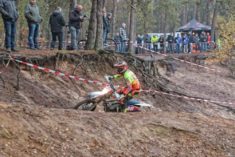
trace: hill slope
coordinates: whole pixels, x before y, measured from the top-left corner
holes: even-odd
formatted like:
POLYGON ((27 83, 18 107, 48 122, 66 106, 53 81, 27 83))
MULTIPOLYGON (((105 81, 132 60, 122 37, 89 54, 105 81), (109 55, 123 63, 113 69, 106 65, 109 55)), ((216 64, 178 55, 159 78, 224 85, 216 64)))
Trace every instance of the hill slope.
MULTIPOLYGON (((215 157, 231 157, 235 156, 235 114, 233 109, 235 106, 226 104, 217 104, 193 101, 160 95, 150 95, 142 94, 139 98, 153 104, 156 109, 148 113, 104 113, 101 106, 96 112, 83 112, 70 109, 84 96, 87 92, 99 89, 99 87, 92 85, 74 81, 63 78, 59 78, 43 72, 31 70, 21 65, 20 90, 15 90, 17 70, 10 66, 3 72, 2 76, 6 84, 4 89, 1 83, 0 88, 0 156, 6 157, 11 156, 16 157, 20 156, 27 157, 44 157, 62 156, 66 157, 75 156, 156 156, 165 157, 179 156, 202 157, 206 156, 215 157)), ((192 67, 185 66, 185 64, 174 62, 176 72, 168 75, 166 68, 158 65, 160 76, 167 80, 164 85, 167 88, 181 93, 185 95, 223 101, 235 101, 235 84, 233 79, 227 76, 226 69, 215 65, 215 68, 221 68, 225 73, 220 75, 192 67)), ((86 58, 86 62, 76 69, 75 74, 81 77, 93 79, 95 78, 103 82, 103 75, 113 73, 114 69, 111 68, 112 61, 94 57, 86 58)), ((66 72, 72 73, 73 65, 65 59, 57 64, 58 68, 66 72)), ((135 71, 142 82, 144 87, 148 87, 144 82, 142 75, 132 67, 135 71)), ((53 64, 45 63, 46 67, 53 68, 53 64)))

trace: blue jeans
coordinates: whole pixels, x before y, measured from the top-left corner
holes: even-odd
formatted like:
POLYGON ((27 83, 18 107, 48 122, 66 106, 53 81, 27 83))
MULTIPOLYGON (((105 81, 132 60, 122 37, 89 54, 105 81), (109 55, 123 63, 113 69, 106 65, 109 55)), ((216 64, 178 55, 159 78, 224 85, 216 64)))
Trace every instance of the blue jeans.
POLYGON ((121 50, 121 42, 120 41, 116 43, 116 52, 119 52, 120 54, 121 50))
POLYGON ((38 42, 39 28, 39 24, 37 23, 28 23, 29 32, 28 37, 28 44, 30 48, 39 48, 38 42))
POLYGON ((15 42, 16 26, 16 22, 8 21, 4 20, 5 36, 5 46, 8 50, 8 48, 14 49, 15 47, 15 42))
POLYGON ((146 43, 146 48, 149 50, 151 50, 151 43, 146 43))
POLYGON ((207 51, 207 42, 202 42, 201 44, 201 48, 203 51, 207 51))
POLYGON ((176 47, 177 48, 176 51, 177 53, 181 53, 181 44, 177 44, 176 47))
POLYGON ((168 49, 170 53, 173 53, 174 52, 174 48, 173 45, 174 47, 173 43, 169 43, 168 45, 168 49))
POLYGON ((74 50, 80 49, 79 48, 78 46, 79 38, 80 29, 74 28, 76 27, 71 26, 70 28, 71 36, 71 48, 74 50))
POLYGON ((107 29, 103 29, 103 43, 106 44, 107 43, 108 33, 109 33, 107 29))
POLYGON ((121 44, 120 49, 121 54, 122 53, 125 53, 126 51, 126 41, 122 40, 120 46, 121 44))
POLYGON ((141 103, 137 100, 135 99, 131 99, 129 100, 124 104, 127 106, 131 106, 141 103))

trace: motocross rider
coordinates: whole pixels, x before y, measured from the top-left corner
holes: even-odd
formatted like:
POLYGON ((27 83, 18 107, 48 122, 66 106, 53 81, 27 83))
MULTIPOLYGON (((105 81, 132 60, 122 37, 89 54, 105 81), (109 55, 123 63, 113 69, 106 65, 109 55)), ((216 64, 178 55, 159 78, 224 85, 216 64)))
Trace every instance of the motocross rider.
MULTIPOLYGON (((114 79, 123 78, 126 80, 127 86, 118 91, 118 93, 126 95, 125 96, 125 101, 126 99, 125 105, 128 107, 134 104, 135 102, 136 101, 132 100, 133 97, 138 95, 140 91, 140 83, 138 79, 134 73, 130 70, 126 62, 125 61, 121 61, 113 65, 115 66, 113 67, 117 68, 117 74, 110 76, 110 79, 114 79)), ((139 110, 136 108, 132 108, 132 110, 139 110)))

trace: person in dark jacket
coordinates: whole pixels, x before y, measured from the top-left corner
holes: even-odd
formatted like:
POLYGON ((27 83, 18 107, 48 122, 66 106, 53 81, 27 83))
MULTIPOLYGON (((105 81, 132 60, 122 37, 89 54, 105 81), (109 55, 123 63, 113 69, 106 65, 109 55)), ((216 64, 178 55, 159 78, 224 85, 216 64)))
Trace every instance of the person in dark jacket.
POLYGON ((159 41, 160 45, 160 52, 163 53, 164 53, 164 40, 165 40, 163 35, 161 35, 158 41, 159 41))
POLYGON ((119 52, 124 53, 127 51, 126 47, 127 49, 126 44, 127 40, 128 42, 126 27, 126 23, 122 23, 120 30, 119 28, 119 33, 121 40, 121 48, 120 46, 121 51, 119 52))
POLYGON ((0 12, 2 15, 3 20, 4 24, 5 34, 5 47, 7 51, 7 52, 16 51, 15 46, 15 42, 16 26, 16 22, 18 18, 18 12, 15 4, 15 0, 0 0, 0 12))
POLYGON ((174 42, 174 38, 172 34, 171 34, 167 36, 167 40, 166 40, 168 43, 168 51, 171 53, 173 53, 174 49, 173 47, 175 46, 173 46, 174 42))
POLYGON ((78 4, 73 11, 70 12, 69 17, 69 23, 71 35, 71 46, 72 50, 77 50, 78 48, 79 35, 81 27, 81 25, 84 20, 85 17, 86 19, 86 14, 85 16, 82 12, 83 8, 83 6, 78 4))
POLYGON ((139 34, 138 34, 136 39, 137 45, 136 50, 136 54, 143 53, 143 47, 142 49, 143 43, 144 42, 143 39, 144 41, 143 37, 144 39, 143 35, 139 34))
POLYGON ((144 38, 145 43, 146 47, 146 48, 150 50, 151 48, 151 36, 148 34, 146 34, 144 38))
POLYGON ((27 19, 29 31, 28 38, 28 42, 29 48, 33 50, 38 49, 39 49, 38 41, 39 31, 40 24, 42 21, 42 17, 41 17, 39 8, 36 0, 29 0, 29 3, 26 5, 25 10, 25 18, 27 19))
POLYGON ((108 36, 109 31, 110 33, 111 22, 112 14, 110 13, 107 14, 105 10, 104 12, 103 19, 103 40, 104 46, 106 44, 108 36))
POLYGON ((119 33, 118 31, 114 37, 114 41, 116 42, 116 46, 115 51, 117 52, 121 52, 121 38, 119 33))
POLYGON ((60 7, 56 7, 58 8, 52 13, 50 17, 49 22, 51 29, 52 36, 51 49, 54 49, 55 48, 55 44, 58 37, 59 42, 59 46, 58 49, 61 50, 62 50, 63 46, 63 27, 65 26, 65 22, 64 18, 62 14, 62 9, 60 7))
POLYGON ((207 40, 206 33, 204 32, 202 32, 199 37, 200 39, 200 43, 201 51, 207 51, 207 40))
POLYGON ((193 31, 192 33, 191 31, 189 34, 189 48, 188 46, 189 53, 192 53, 193 49, 194 39, 193 41, 194 35, 193 31))

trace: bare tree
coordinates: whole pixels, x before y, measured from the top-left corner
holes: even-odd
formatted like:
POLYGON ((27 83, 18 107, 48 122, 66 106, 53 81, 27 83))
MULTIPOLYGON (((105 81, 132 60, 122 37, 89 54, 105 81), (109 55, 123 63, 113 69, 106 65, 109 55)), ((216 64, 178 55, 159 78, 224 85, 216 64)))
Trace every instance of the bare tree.
POLYGON ((96 13, 97 19, 97 26, 96 33, 95 48, 96 50, 104 48, 103 47, 103 16, 104 4, 105 0, 97 0, 97 15, 96 13))
POLYGON ((217 17, 218 9, 219 1, 218 0, 214 0, 214 8, 212 20, 211 33, 212 41, 214 41, 215 37, 215 28, 217 17))
POLYGON ((70 0, 70 11, 72 11, 77 4, 77 0, 70 0))
POLYGON ((207 0, 206 5, 206 12, 205 12, 206 14, 205 18, 207 19, 205 20, 207 25, 208 25, 212 24, 210 22, 210 8, 209 10, 210 5, 210 1, 208 0, 207 0))
POLYGON ((135 14, 136 4, 135 0, 131 0, 131 4, 130 17, 129 33, 129 42, 128 46, 129 45, 128 49, 130 53, 133 53, 134 52, 134 48, 135 32, 135 14))
POLYGON ((200 21, 200 16, 199 14, 200 10, 199 12, 200 1, 198 0, 196 0, 195 5, 195 9, 194 18, 199 21, 200 21))
POLYGON ((86 44, 86 49, 93 49, 95 44, 96 34, 97 17, 96 13, 97 11, 97 0, 92 0, 92 5, 90 19, 88 29, 88 38, 86 44))
POLYGON ((112 35, 114 38, 116 31, 116 20, 117 6, 117 0, 113 0, 113 4, 112 17, 112 35))

